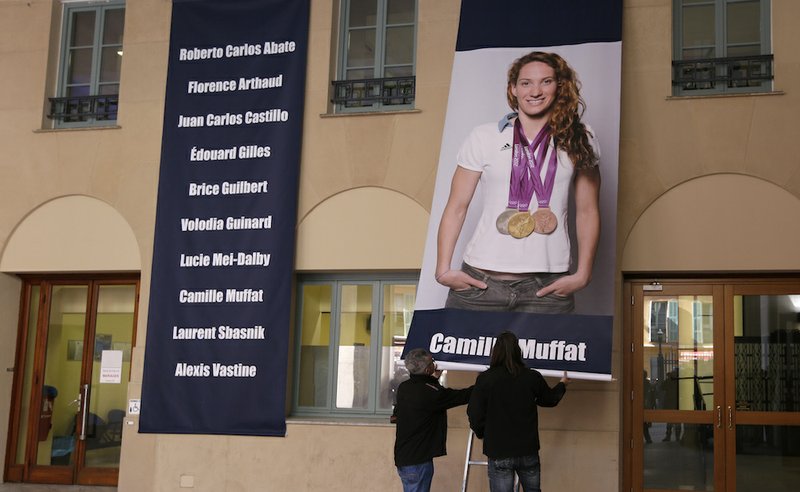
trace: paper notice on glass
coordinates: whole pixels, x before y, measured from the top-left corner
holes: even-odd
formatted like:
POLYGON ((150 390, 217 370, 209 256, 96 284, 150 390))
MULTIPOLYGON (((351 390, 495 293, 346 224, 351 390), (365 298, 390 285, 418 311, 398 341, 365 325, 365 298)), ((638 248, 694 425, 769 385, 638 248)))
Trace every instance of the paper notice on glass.
POLYGON ((123 351, 119 350, 102 350, 101 362, 99 383, 120 383, 122 374, 123 351))

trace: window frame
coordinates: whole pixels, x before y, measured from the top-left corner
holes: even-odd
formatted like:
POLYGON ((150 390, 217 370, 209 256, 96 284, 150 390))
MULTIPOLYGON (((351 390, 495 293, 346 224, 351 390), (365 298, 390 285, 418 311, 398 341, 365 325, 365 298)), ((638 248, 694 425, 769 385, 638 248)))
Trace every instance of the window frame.
MULTIPOLYGON (((714 45, 714 59, 724 59, 729 57, 728 52, 726 17, 728 5, 739 3, 750 3, 754 0, 698 0, 698 3, 690 6, 714 5, 714 24, 715 28, 714 45)), ((696 96, 730 94, 764 93, 773 91, 774 79, 762 81, 761 86, 735 87, 728 87, 724 81, 714 81, 714 87, 707 89, 685 89, 679 84, 672 83, 672 96, 696 96)), ((684 0, 672 0, 673 12, 673 60, 677 62, 692 60, 682 58, 683 44, 683 16, 684 0)), ((771 12, 771 0, 755 0, 759 2, 760 12, 760 55, 771 55, 771 29, 772 25, 771 12)), ((670 72, 674 78, 674 68, 670 72)), ((773 65, 772 60, 769 60, 768 64, 773 65)))
POLYGON ((651 330, 648 335, 650 343, 659 343, 657 332, 653 334, 652 330, 654 323, 661 323, 656 315, 656 311, 661 311, 654 309, 656 303, 663 306, 663 330, 661 343, 665 344, 674 343, 678 343, 678 335, 676 331, 678 324, 678 304, 677 300, 667 299, 651 300, 649 309, 650 313, 649 317, 651 330))
MULTIPOLYGON (((89 81, 89 94, 85 97, 104 96, 98 92, 101 86, 100 79, 101 59, 103 48, 117 46, 116 43, 107 44, 103 43, 103 34, 106 21, 106 12, 113 10, 121 10, 126 11, 127 7, 125 0, 87 1, 62 1, 61 32, 59 54, 59 67, 55 94, 55 98, 66 98, 69 86, 77 84, 68 84, 69 70, 69 55, 72 48, 70 40, 74 27, 74 14, 80 12, 95 12, 95 21, 92 46, 92 60, 89 81)), ((91 116, 85 121, 66 121, 62 118, 53 117, 54 128, 66 128, 108 126, 117 125, 117 114, 115 110, 113 119, 100 120, 95 116, 91 116)), ((116 84, 121 85, 121 68, 119 78, 116 84)), ((120 49, 124 46, 124 26, 123 37, 120 49)), ((74 117, 80 117, 82 113, 76 113, 74 117)))
POLYGON ((296 308, 293 355, 293 369, 291 417, 351 417, 364 419, 375 418, 384 419, 392 414, 392 408, 382 409, 378 407, 380 394, 381 356, 383 338, 382 315, 384 311, 384 300, 383 291, 385 286, 394 284, 413 285, 418 288, 419 275, 415 273, 407 273, 365 274, 356 273, 352 274, 305 274, 298 276, 296 284, 296 308), (367 408, 338 408, 336 404, 338 387, 338 365, 339 355, 337 350, 341 336, 340 322, 341 318, 340 305, 342 286, 367 285, 372 286, 372 308, 370 324, 369 389, 367 408), (327 381, 328 389, 325 407, 300 406, 299 402, 301 378, 301 359, 303 316, 303 288, 312 285, 331 285, 331 322, 328 346, 328 370, 327 381))
MULTIPOLYGON (((361 80, 384 79, 387 66, 385 62, 385 43, 387 27, 387 3, 391 0, 374 0, 376 4, 376 23, 374 28, 376 32, 375 45, 375 54, 373 60, 373 74, 372 79, 353 79, 353 81, 361 80)), ((341 0, 339 30, 337 53, 338 61, 336 69, 336 82, 342 82, 347 81, 347 51, 350 28, 349 24, 351 0, 341 0)), ((347 107, 342 104, 334 102, 334 112, 340 114, 374 112, 406 111, 415 109, 415 93, 408 104, 397 104, 387 105, 380 101, 374 102, 371 106, 355 107, 347 107)), ((413 22, 397 24, 392 24, 391 27, 406 26, 413 25, 413 39, 410 78, 416 79, 418 30, 419 26, 419 0, 414 0, 414 17, 413 22)), ((390 68, 396 65, 389 65, 390 68)), ((415 90, 416 82, 413 87, 415 90)))

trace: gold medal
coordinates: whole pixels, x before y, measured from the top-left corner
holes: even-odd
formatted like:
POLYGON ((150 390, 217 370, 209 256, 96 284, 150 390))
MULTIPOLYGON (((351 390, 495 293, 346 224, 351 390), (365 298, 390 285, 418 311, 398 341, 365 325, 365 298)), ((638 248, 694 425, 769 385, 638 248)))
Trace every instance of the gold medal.
POLYGON ((505 235, 509 235, 508 224, 509 224, 509 220, 513 215, 517 213, 517 210, 509 208, 504 211, 500 214, 496 220, 496 225, 497 229, 501 234, 505 235))
POLYGON ((541 234, 550 234, 557 228, 558 221, 554 213, 548 208, 544 207, 536 210, 532 215, 535 221, 535 225, 534 232, 541 234))
POLYGON ((524 212, 517 212, 508 220, 508 230, 510 235, 515 238, 520 239, 529 236, 535 228, 535 221, 532 215, 526 211, 524 212))

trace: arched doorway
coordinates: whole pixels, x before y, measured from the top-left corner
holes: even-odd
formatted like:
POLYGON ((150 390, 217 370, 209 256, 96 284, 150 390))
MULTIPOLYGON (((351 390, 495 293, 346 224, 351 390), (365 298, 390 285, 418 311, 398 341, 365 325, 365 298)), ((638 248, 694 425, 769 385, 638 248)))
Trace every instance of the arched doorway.
POLYGON ((116 485, 127 401, 127 392, 138 311, 140 259, 135 236, 124 218, 106 203, 86 196, 68 196, 47 202, 33 211, 19 223, 0 256, 0 271, 16 275, 22 282, 18 331, 5 477, 6 481, 116 485))
POLYGON ((745 492, 794 490, 800 474, 800 377, 800 260, 795 253, 800 236, 797 228, 784 226, 800 220, 800 200, 776 185, 749 176, 724 174, 694 179, 668 191, 642 214, 627 240, 621 268, 625 276, 623 301, 625 389, 624 422, 625 489, 641 491, 708 490, 745 492))

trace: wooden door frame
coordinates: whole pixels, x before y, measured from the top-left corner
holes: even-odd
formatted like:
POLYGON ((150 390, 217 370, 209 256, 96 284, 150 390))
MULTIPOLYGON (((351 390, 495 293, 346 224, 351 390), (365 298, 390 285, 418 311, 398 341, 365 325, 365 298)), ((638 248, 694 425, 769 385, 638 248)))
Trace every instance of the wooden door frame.
MULTIPOLYGON (((643 477, 639 474, 634 474, 634 470, 641 470, 643 466, 643 442, 641 438, 641 431, 644 421, 656 417, 665 422, 714 425, 714 409, 704 411, 692 410, 668 410, 646 409, 640 412, 635 410, 644 408, 644 395, 641 373, 643 339, 641 331, 637 329, 640 322, 639 315, 644 311, 645 297, 651 294, 643 289, 644 285, 656 285, 664 290, 652 291, 653 295, 671 296, 676 295, 695 295, 708 296, 713 299, 722 294, 722 289, 712 282, 704 280, 664 279, 664 283, 653 279, 625 279, 624 290, 627 309, 623 312, 624 367, 626 368, 624 378, 623 441, 626 445, 623 454, 623 490, 644 490, 643 477)), ((714 340, 715 354, 722 339, 722 307, 719 302, 713 302, 714 324, 714 340)), ((719 446, 714 447, 715 485, 723 486, 717 477, 719 463, 722 456, 719 446)), ((714 361, 714 373, 718 375, 725 360, 715 355, 714 361)), ((720 383, 714 382, 715 404, 717 400, 716 395, 724 390, 720 383)))
MULTIPOLYGON (((725 376, 726 390, 726 398, 723 415, 723 427, 726 433, 726 441, 735 444, 737 425, 785 425, 800 426, 800 412, 740 411, 736 409, 735 370, 734 354, 735 336, 726 337, 726 355, 727 371, 725 376)), ((793 278, 792 281, 785 281, 738 283, 725 285, 725 299, 730 301, 725 309, 726 322, 732 328, 735 317, 733 300, 735 296, 740 295, 777 296, 800 291, 800 278, 793 278)), ((736 474, 736 446, 728 446, 725 458, 726 462, 731 465, 727 467, 727 480, 735 484, 736 474)))
MULTIPOLYGON (((87 316, 84 326, 84 336, 95 335, 97 296, 101 285, 131 284, 135 286, 134 314, 131 341, 131 348, 135 346, 139 310, 140 276, 139 272, 121 272, 113 274, 107 273, 87 274, 21 275, 20 306, 11 399, 4 470, 4 481, 58 484, 117 485, 119 469, 92 468, 82 467, 83 477, 79 476, 77 465, 60 467, 56 465, 35 465, 36 458, 34 450, 38 445, 32 423, 36 421, 42 404, 41 392, 32 391, 28 414, 24 416, 20 413, 25 371, 25 355, 32 340, 28 340, 28 326, 30 322, 31 292, 34 286, 40 286, 36 335, 31 380, 32 389, 40 385, 44 375, 42 371, 48 338, 50 301, 53 285, 87 285, 87 316), (22 418, 26 418, 28 423, 28 434, 25 438, 25 455, 23 464, 15 464, 18 448, 20 423, 22 418)), ((81 381, 87 380, 91 372, 89 357, 84 357, 81 363, 81 381)), ((76 452, 83 445, 76 443, 76 452)))
MULTIPOLYGON (((116 486, 118 482, 119 468, 88 467, 84 465, 76 468, 75 483, 79 485, 105 485, 116 486)), ((109 285, 131 285, 131 279, 119 279, 106 279, 100 280, 96 279, 91 283, 92 292, 90 297, 91 301, 91 319, 87 335, 94 339, 97 327, 97 314, 100 288, 109 285)), ((138 275, 134 282, 135 294, 134 308, 131 336, 131 349, 135 346, 138 318, 138 307, 140 287, 138 275)), ((81 381, 82 385, 87 382, 91 385, 92 368, 90 362, 82 368, 81 381)), ((85 457, 86 449, 84 441, 76 445, 77 455, 76 459, 85 464, 85 457)), ((131 354, 131 368, 133 364, 133 354, 131 354)), ((129 371, 129 384, 131 371, 129 371)))
MULTIPOLYGON (((6 457, 4 465, 4 482, 22 482, 24 475, 27 458, 23 457, 23 464, 15 464, 18 448, 22 394, 24 383, 24 368, 28 345, 30 305, 31 290, 35 284, 23 281, 20 290, 20 302, 17 333, 18 339, 16 346, 14 365, 14 374, 12 385, 11 401, 7 436, 6 457)), ((42 303, 41 299, 42 293, 40 284, 38 314, 41 315, 42 303)), ((27 437, 26 439, 26 452, 27 450, 27 437)), ((37 331, 38 329, 38 317, 37 319, 37 331)))
MULTIPOLYGON (((33 389, 44 383, 47 353, 47 344, 49 339, 50 315, 53 289, 58 286, 86 286, 87 290, 86 308, 86 318, 84 322, 84 348, 88 345, 86 337, 90 314, 89 310, 91 305, 91 279, 81 278, 50 278, 41 281, 41 285, 47 286, 45 300, 42 304, 42 312, 38 320, 36 354, 34 358, 33 389)), ((37 391, 32 401, 30 418, 28 426, 29 430, 26 448, 26 471, 24 476, 25 482, 57 484, 75 484, 76 464, 63 466, 55 465, 36 465, 36 457, 38 450, 39 442, 31 428, 42 405, 41 391, 37 391)), ((84 356, 81 362, 81 375, 85 369, 86 359, 84 356)))
POLYGON ((634 330, 637 323, 635 315, 639 306, 643 306, 644 292, 635 286, 662 282, 667 285, 686 285, 699 284, 713 286, 714 306, 714 373, 725 378, 722 382, 714 385, 715 396, 712 412, 716 434, 721 437, 723 449, 714 449, 714 462, 715 483, 724 491, 735 483, 735 461, 736 457, 735 440, 736 426, 752 424, 764 425, 764 420, 768 421, 767 425, 800 424, 800 416, 793 412, 749 412, 740 416, 735 409, 735 364, 733 360, 734 340, 732 333, 734 311, 732 299, 736 295, 770 295, 770 291, 780 294, 800 285, 800 273, 774 273, 733 275, 712 273, 701 276, 690 276, 683 274, 666 274, 640 273, 623 275, 622 336, 623 359, 622 466, 622 491, 643 491, 641 478, 637 477, 637 471, 641 469, 641 441, 634 438, 637 427, 641 428, 645 411, 635 412, 636 408, 643 408, 641 374, 641 361, 635 360, 637 335, 634 330), (733 410, 733 423, 729 428, 727 412, 729 405, 733 410), (721 428, 717 428, 718 416, 717 406, 721 412, 721 428), (719 389, 721 398, 715 398, 719 389))

